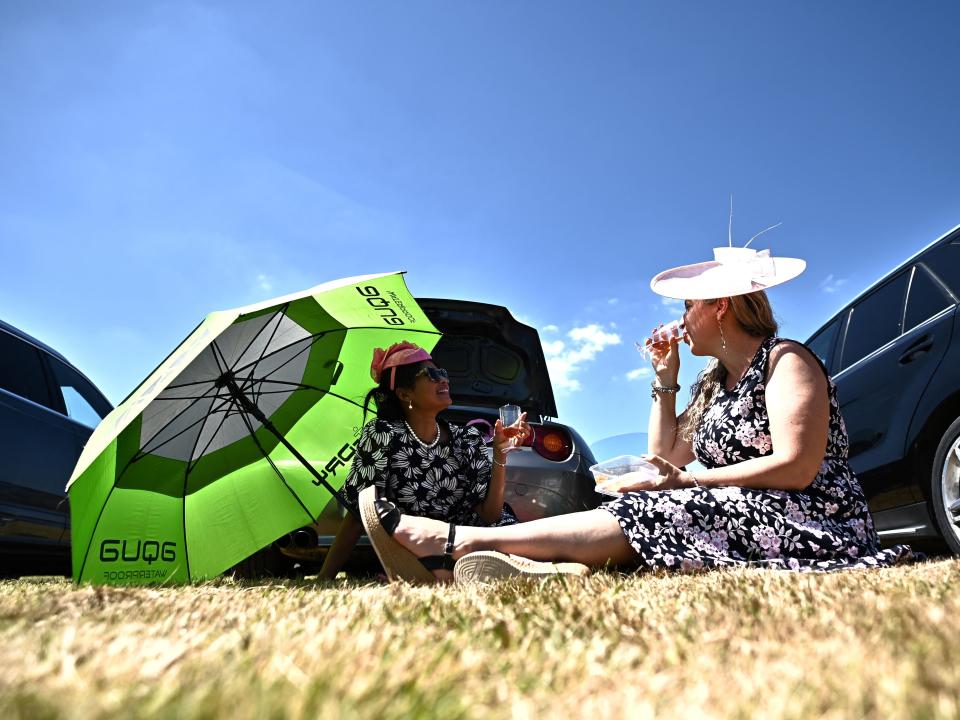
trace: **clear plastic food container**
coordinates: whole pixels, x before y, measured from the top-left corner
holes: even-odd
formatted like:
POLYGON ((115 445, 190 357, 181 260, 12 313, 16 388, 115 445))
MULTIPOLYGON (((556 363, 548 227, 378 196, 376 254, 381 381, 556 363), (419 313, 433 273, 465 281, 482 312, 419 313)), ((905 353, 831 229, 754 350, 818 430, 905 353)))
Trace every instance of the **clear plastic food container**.
POLYGON ((615 489, 626 483, 648 479, 652 479, 660 474, 656 467, 639 456, 629 455, 621 455, 590 466, 589 470, 594 476, 597 492, 605 495, 618 496, 622 493, 615 489), (637 476, 630 478, 624 477, 633 474, 637 476))

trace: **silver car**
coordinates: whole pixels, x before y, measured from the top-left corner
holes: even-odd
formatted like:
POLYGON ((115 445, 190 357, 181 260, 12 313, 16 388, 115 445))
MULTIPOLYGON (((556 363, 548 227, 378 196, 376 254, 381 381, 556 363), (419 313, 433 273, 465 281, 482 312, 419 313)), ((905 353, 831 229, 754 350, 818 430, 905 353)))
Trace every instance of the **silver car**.
MULTIPOLYGON (((438 299, 417 299, 421 307, 444 335, 432 353, 436 364, 449 370, 453 405, 441 415, 450 422, 464 424, 472 420, 485 420, 492 425, 502 404, 518 404, 526 413, 535 435, 523 448, 511 454, 506 477, 506 500, 523 521, 595 508, 602 499, 594 491, 594 482, 588 468, 596 461, 588 446, 573 428, 555 421, 557 409, 539 336, 535 329, 516 320, 505 307, 466 301, 438 299)), ((345 512, 333 501, 324 510, 317 522, 282 538, 235 569, 238 575, 286 574, 298 562, 304 570, 323 560, 345 512)), ((362 537, 347 568, 369 567, 377 562, 366 537, 362 537)))

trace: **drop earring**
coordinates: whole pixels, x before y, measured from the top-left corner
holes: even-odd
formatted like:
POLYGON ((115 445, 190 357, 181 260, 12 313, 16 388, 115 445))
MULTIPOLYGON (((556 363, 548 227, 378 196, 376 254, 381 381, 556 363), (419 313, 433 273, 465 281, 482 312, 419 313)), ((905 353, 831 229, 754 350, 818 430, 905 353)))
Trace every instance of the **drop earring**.
POLYGON ((726 350, 726 344, 721 322, 718 316, 718 326, 720 331, 721 339, 721 352, 725 354, 726 350))
POLYGON ((410 410, 414 409, 413 408, 412 400, 408 400, 408 409, 410 410))

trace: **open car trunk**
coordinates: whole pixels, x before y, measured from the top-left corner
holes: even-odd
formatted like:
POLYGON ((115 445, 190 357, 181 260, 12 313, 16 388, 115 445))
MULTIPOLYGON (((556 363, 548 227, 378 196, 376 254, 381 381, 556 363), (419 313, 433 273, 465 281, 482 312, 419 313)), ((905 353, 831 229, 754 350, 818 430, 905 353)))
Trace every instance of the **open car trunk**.
POLYGON ((447 369, 450 376, 450 394, 457 408, 494 409, 505 404, 516 404, 528 413, 528 420, 540 421, 557 416, 556 404, 539 336, 535 329, 516 320, 505 307, 461 300, 417 298, 418 303, 443 336, 432 352, 436 365, 447 369))

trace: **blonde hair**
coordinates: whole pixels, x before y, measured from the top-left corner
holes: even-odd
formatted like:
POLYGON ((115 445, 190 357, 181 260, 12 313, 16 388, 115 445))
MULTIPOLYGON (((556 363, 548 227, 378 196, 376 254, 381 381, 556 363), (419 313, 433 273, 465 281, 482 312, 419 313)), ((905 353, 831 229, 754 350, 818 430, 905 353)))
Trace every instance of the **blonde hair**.
MULTIPOLYGON (((703 415, 715 396, 721 384, 726 378, 726 370, 717 359, 713 359, 699 375, 691 391, 691 400, 678 427, 678 434, 685 440, 691 440, 702 420, 703 415)), ((776 335, 778 328, 769 300, 763 290, 728 298, 730 310, 739 326, 749 334, 756 337, 767 337, 776 335)), ((703 301, 709 304, 715 304, 718 299, 703 301)))

